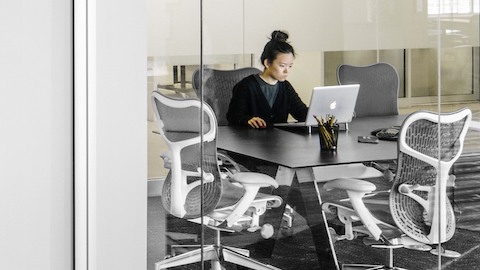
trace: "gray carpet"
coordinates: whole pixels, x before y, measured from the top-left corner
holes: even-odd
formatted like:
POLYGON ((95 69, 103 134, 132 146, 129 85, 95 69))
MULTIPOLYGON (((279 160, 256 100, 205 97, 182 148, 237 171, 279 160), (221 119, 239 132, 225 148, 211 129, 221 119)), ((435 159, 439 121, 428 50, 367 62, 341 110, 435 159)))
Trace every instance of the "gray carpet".
MULTIPOLYGON (((454 166, 454 172, 457 178, 455 187, 450 190, 449 196, 454 206, 457 220, 457 229, 453 238, 445 244, 445 248, 454 250, 461 253, 461 257, 456 259, 442 258, 441 263, 443 269, 480 269, 480 205, 480 155, 464 155, 454 166)), ((279 233, 273 254, 267 257, 263 255, 261 249, 263 240, 259 234, 245 232, 222 235, 222 243, 238 247, 247 247, 251 252, 251 256, 260 261, 274 265, 282 269, 302 270, 313 269, 319 269, 313 241, 305 220, 299 214, 294 221, 294 236, 286 236, 279 233)), ((170 250, 163 243, 174 244, 188 244, 195 243, 190 239, 182 239, 182 234, 173 235, 165 234, 165 230, 190 235, 199 235, 201 229, 198 225, 166 215, 161 205, 159 197, 150 197, 149 201, 148 240, 148 269, 153 269, 154 262, 161 260, 165 251, 170 250)), ((376 264, 385 262, 385 251, 365 246, 360 238, 350 241, 344 240, 335 243, 335 248, 340 265, 344 263, 359 263, 376 264)), ((428 252, 415 251, 404 249, 396 249, 394 257, 395 265, 409 269, 437 269, 438 258, 428 252)), ((377 185, 379 190, 389 188, 390 183, 380 179, 369 179, 377 185)), ((208 228, 205 232, 205 243, 210 243, 212 239, 212 234, 208 228)), ((333 193, 325 194, 321 198, 337 197, 342 195, 333 193)), ((190 265, 176 269, 201 269, 198 265, 194 266, 190 265)), ((226 269, 239 269, 232 265, 226 265, 226 269)))
POLYGON ((473 231, 480 231, 480 154, 468 154, 461 157, 454 165, 453 172, 456 176, 456 183, 450 194, 456 211, 457 223, 457 228, 460 228, 473 231))

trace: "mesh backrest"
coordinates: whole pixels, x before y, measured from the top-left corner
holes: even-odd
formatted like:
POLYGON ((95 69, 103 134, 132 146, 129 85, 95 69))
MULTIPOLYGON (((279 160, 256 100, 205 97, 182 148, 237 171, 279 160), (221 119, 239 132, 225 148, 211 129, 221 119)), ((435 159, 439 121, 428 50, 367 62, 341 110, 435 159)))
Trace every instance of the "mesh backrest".
MULTIPOLYGON (((228 121, 226 115, 232 95, 233 87, 244 78, 250 75, 260 73, 259 69, 252 67, 249 67, 232 70, 223 70, 209 69, 207 68, 203 69, 203 87, 202 89, 204 101, 211 106, 215 113, 219 126, 223 126, 228 125, 228 121)), ((193 87, 198 97, 201 97, 200 88, 202 81, 200 77, 200 70, 196 70, 193 75, 192 82, 193 87)))
MULTIPOLYGON (((199 107, 175 108, 162 103, 158 98, 154 100, 157 110, 163 124, 163 130, 168 139, 175 142, 176 141, 186 139, 190 136, 194 137, 199 135, 200 125, 200 111, 199 107), (170 134, 176 134, 173 136, 170 134)), ((210 127, 207 115, 204 113, 204 131, 209 129, 210 127)))
MULTIPOLYGON (((438 172, 437 167, 426 161, 418 158, 409 153, 404 152, 400 150, 398 156, 398 166, 390 196, 390 207, 393 218, 398 227, 402 229, 407 235, 418 241, 431 244, 431 239, 428 238, 431 230, 431 223, 428 219, 423 206, 410 197, 400 193, 397 188, 402 184, 418 185, 438 188, 437 178, 438 172)), ((440 123, 440 147, 441 151, 439 153, 439 131, 437 122, 424 119, 420 119, 416 120, 407 126, 402 126, 402 130, 406 129, 405 137, 400 132, 399 145, 402 140, 415 151, 436 159, 440 158, 444 162, 454 162, 459 156, 463 139, 461 135, 465 128, 467 117, 452 123, 440 123)), ((449 200, 446 200, 444 210, 446 214, 445 235, 447 240, 453 236, 455 229, 455 219, 453 209, 449 200)), ((428 193, 420 191, 412 191, 417 195, 426 200, 433 199, 427 197, 428 193)), ((446 185, 447 179, 441 179, 443 185, 446 185)), ((443 170, 450 171, 448 166, 443 170)), ((446 189, 442 190, 446 193, 446 189)))
MULTIPOLYGON (((190 172, 197 173, 199 168, 203 168, 204 174, 212 174, 214 177, 214 182, 203 184, 203 211, 205 215, 213 211, 219 202, 221 197, 222 185, 217 162, 216 149, 216 139, 203 143, 203 151, 201 148, 201 143, 197 143, 181 148, 180 153, 181 166, 177 167, 182 169, 184 175, 190 172)), ((188 139, 197 138, 200 136, 200 107, 200 101, 194 100, 199 105, 182 108, 172 106, 173 103, 165 103, 158 99, 154 99, 154 103, 159 117, 162 124, 162 134, 166 140, 170 151, 175 151, 173 145, 181 143, 188 139)), ((183 190, 187 193, 186 200, 183 202, 186 213, 182 218, 196 218, 201 216, 201 188, 200 185, 190 190, 183 190)), ((201 180, 198 175, 194 176, 180 177, 180 179, 173 179, 171 170, 167 176, 163 186, 162 195, 162 199, 165 209, 169 210, 172 202, 177 201, 172 197, 171 188, 173 181, 185 181, 189 183, 201 180)), ((210 125, 216 125, 215 120, 210 118, 204 113, 204 134, 210 129, 210 125)), ((204 109, 211 110, 208 105, 204 105, 204 109)))
POLYGON ((355 115, 358 117, 367 116, 398 115, 398 107, 397 102, 399 87, 399 78, 397 72, 394 67, 386 63, 376 63, 376 64, 365 66, 341 65, 337 68, 337 79, 338 83, 343 85, 348 84, 360 84, 360 87, 355 108, 355 115))
MULTIPOLYGON (((222 184, 220 180, 220 176, 217 168, 216 157, 211 151, 213 143, 204 143, 203 162, 203 167, 204 173, 211 173, 214 175, 215 181, 211 183, 207 183, 203 185, 203 211, 205 215, 211 213, 216 207, 221 198, 222 184)), ((201 156, 199 144, 185 148, 181 151, 182 161, 182 171, 196 172, 200 165, 201 156)), ((197 218, 201 216, 201 190, 200 185, 188 192, 184 206, 186 211, 184 218, 188 219, 193 218, 197 218)), ((171 181, 173 181, 171 172, 169 172, 164 183, 162 191, 162 201, 166 209, 170 209, 170 204, 172 201, 170 190, 171 181)), ((200 181, 200 177, 191 176, 187 177, 187 183, 191 183, 195 181, 200 181)))

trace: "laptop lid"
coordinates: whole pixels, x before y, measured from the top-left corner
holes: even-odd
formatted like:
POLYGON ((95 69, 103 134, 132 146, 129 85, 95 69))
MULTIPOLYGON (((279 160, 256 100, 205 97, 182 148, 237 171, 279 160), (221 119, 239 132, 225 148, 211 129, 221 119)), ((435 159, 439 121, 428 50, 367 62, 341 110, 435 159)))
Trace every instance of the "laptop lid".
POLYGON ((315 87, 312 91, 311 98, 306 120, 306 126, 312 126, 317 125, 317 121, 315 120, 314 115, 320 118, 321 117, 325 119, 327 115, 333 115, 338 123, 349 123, 352 119, 360 85, 358 84, 351 84, 349 85, 343 85, 327 86, 315 87))

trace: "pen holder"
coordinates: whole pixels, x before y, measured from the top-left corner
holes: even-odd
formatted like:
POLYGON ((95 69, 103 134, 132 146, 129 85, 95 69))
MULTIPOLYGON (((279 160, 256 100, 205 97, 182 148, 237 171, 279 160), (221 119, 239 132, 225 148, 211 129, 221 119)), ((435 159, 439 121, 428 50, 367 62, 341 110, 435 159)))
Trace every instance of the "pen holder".
POLYGON ((319 131, 319 135, 320 147, 321 151, 335 151, 337 150, 338 138, 339 125, 335 125, 331 126, 325 124, 323 125, 319 125, 318 127, 319 131))

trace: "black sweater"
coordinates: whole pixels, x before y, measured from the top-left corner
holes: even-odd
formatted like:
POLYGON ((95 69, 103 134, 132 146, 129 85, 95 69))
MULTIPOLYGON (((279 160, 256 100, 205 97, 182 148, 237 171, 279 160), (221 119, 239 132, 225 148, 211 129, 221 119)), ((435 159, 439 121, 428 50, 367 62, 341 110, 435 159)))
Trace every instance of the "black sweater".
POLYGON ((258 83, 253 75, 250 75, 234 86, 232 97, 227 114, 229 125, 248 125, 247 121, 253 117, 259 117, 265 120, 268 126, 272 126, 275 123, 281 123, 286 122, 289 114, 299 121, 305 121, 307 113, 307 107, 300 98, 288 81, 278 82, 279 86, 276 98, 271 109, 267 100, 262 92, 258 83))

